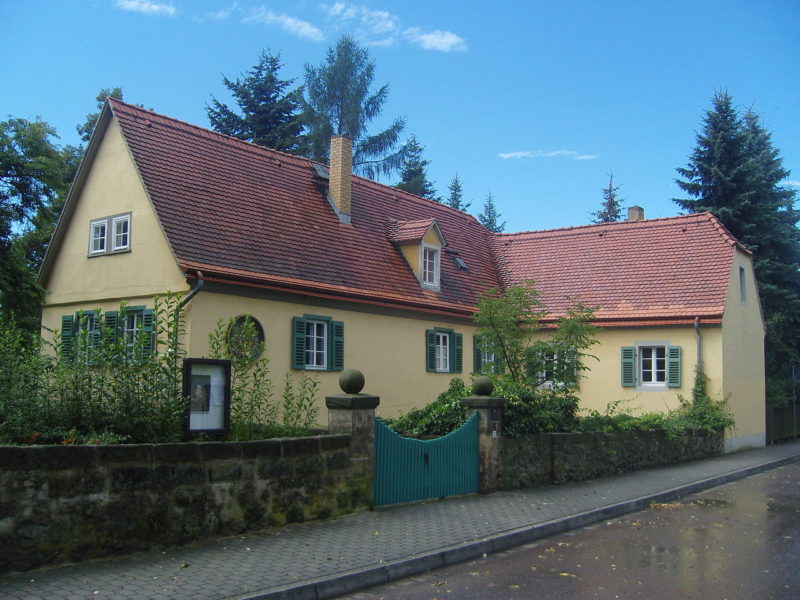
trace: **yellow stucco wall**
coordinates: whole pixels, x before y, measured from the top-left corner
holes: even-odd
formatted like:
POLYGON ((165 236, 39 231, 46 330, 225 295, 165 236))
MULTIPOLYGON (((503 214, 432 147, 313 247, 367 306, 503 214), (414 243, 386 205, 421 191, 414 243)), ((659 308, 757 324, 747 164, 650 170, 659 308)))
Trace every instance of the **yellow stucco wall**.
MULTIPOLYGON (((429 320, 380 314, 369 314, 343 307, 310 306, 306 304, 246 297, 201 291, 188 305, 186 316, 192 332, 186 343, 190 356, 200 357, 208 354, 208 335, 215 327, 217 320, 249 314, 259 320, 265 332, 265 353, 269 358, 278 402, 283 388, 283 379, 286 372, 303 373, 291 368, 291 318, 307 314, 327 317, 344 323, 344 368, 356 368, 364 373, 366 380, 364 392, 381 396, 378 415, 396 416, 414 407, 420 407, 434 400, 439 393, 446 390, 452 377, 462 377, 468 381, 472 365, 472 326, 433 319, 429 320), (425 366, 425 331, 435 327, 449 328, 464 335, 463 373, 427 373, 425 366)), ((324 396, 341 393, 338 383, 339 372, 304 371, 318 378, 321 384, 320 392, 321 420, 325 422, 324 396)))
POLYGON ((188 287, 166 242, 149 200, 133 164, 117 123, 112 119, 106 131, 80 194, 70 221, 61 225, 67 227, 58 253, 54 258, 51 272, 45 286, 48 291, 43 310, 43 325, 51 328, 60 326, 60 315, 82 308, 115 307, 121 298, 126 298, 131 305, 140 304, 152 305, 152 296, 169 291, 185 291, 188 287), (130 238, 131 252, 88 257, 90 222, 95 219, 131 212, 130 238))
POLYGON ((765 388, 764 329, 756 284, 750 256, 737 249, 730 274, 730 281, 722 330, 725 352, 723 357, 724 383, 721 396, 727 399, 736 419, 736 429, 726 442, 728 449, 733 450, 743 447, 765 445, 765 388), (740 282, 740 272, 743 278, 740 282))

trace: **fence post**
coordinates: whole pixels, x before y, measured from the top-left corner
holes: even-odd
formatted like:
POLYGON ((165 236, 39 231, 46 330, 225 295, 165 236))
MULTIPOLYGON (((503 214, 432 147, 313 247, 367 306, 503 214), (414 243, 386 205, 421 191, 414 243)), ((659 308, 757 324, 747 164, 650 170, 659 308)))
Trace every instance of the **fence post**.
POLYGON ((363 463, 362 473, 367 477, 370 500, 373 492, 375 420, 375 409, 379 404, 380 396, 360 393, 365 383, 364 375, 360 371, 353 369, 347 369, 340 374, 339 383, 343 394, 326 396, 326 404, 328 411, 328 432, 332 434, 351 434, 351 461, 363 463))
POLYGON ((504 398, 492 396, 493 384, 490 378, 483 376, 476 378, 473 384, 474 396, 467 397, 460 400, 461 405, 466 409, 468 418, 474 412, 478 412, 479 416, 480 486, 480 493, 486 493, 496 491, 499 486, 500 454, 502 439, 502 423, 503 409, 506 402, 504 398))

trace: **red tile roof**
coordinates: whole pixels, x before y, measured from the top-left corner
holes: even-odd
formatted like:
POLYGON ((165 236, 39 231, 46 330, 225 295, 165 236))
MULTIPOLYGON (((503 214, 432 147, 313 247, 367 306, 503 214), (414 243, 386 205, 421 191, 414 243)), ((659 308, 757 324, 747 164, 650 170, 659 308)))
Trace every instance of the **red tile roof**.
POLYGON ((208 277, 270 287, 462 315, 471 314, 479 292, 500 282, 489 244, 490 233, 469 215, 436 202, 355 176, 352 185, 352 224, 341 224, 325 197, 326 182, 316 176, 312 161, 257 146, 111 99, 110 104, 180 267, 188 272, 201 271, 208 277), (446 258, 441 261, 441 293, 423 289, 389 236, 388 228, 402 222, 430 224, 435 219, 450 245, 471 267, 466 272, 446 258))
POLYGON ((352 224, 341 223, 325 198, 326 182, 316 175, 313 161, 257 146, 112 99, 109 101, 179 266, 193 277, 200 270, 206 278, 318 296, 453 315, 471 315, 478 295, 488 287, 534 279, 547 308, 555 315, 563 313, 571 296, 597 308, 597 318, 605 325, 657 325, 690 321, 699 316, 706 322, 720 322, 736 240, 708 213, 671 218, 586 226, 546 231, 492 235, 469 214, 354 175, 352 187, 352 224), (435 221, 448 243, 442 259, 441 291, 424 290, 394 243, 419 240, 435 221), (458 268, 455 257, 464 260, 468 268, 458 268))
POLYGON ((678 321, 691 322, 697 315, 705 322, 719 322, 723 314, 734 250, 738 243, 710 212, 677 217, 593 225, 545 231, 498 235, 496 241, 497 250, 504 258, 507 283, 534 280, 542 301, 554 315, 563 315, 572 297, 596 308, 596 318, 607 325, 662 324, 678 321))

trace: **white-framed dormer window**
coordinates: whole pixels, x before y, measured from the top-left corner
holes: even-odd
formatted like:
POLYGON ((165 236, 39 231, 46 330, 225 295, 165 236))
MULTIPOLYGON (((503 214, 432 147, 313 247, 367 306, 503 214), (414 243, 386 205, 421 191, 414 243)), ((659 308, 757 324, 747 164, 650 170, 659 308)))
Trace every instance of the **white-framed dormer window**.
POLYGON ((423 244, 421 258, 421 282, 424 287, 438 289, 440 280, 440 248, 431 245, 423 244))
POLYGON ((127 213, 92 220, 90 224, 89 246, 88 250, 89 256, 96 256, 108 254, 125 252, 130 250, 131 232, 131 214, 127 213))

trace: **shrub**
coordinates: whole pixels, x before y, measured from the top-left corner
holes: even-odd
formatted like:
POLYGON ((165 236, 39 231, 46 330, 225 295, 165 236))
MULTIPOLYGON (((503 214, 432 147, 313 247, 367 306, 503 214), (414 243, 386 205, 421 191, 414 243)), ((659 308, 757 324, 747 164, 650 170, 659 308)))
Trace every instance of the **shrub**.
POLYGON ((471 394, 471 389, 461 378, 452 378, 448 390, 440 394, 435 401, 419 409, 413 408, 406 414, 396 419, 385 418, 384 422, 395 431, 408 435, 443 436, 457 429, 466 422, 464 407, 460 405, 459 400, 471 394))

